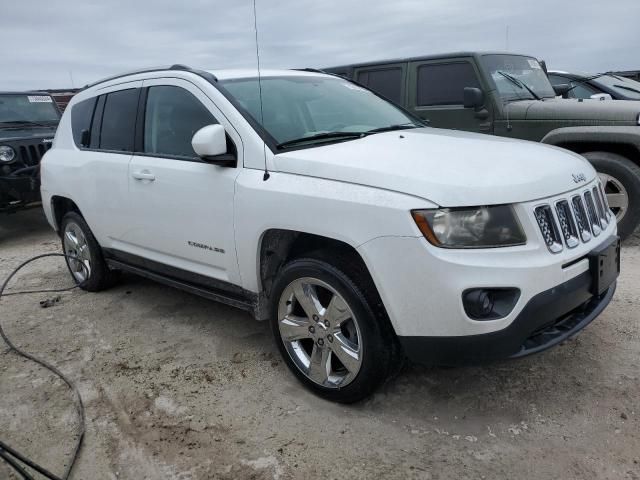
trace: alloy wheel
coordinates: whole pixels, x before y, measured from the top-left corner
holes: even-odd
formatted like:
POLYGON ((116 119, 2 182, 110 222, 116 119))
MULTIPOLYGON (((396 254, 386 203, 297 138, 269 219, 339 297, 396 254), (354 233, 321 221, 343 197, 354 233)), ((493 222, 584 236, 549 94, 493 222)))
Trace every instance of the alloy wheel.
POLYGON ((346 386, 355 379, 362 365, 362 338, 356 317, 346 301, 333 287, 316 278, 306 277, 294 280, 283 291, 278 304, 278 324, 281 339, 290 357, 298 369, 309 379, 317 384, 327 388, 337 388, 346 386))

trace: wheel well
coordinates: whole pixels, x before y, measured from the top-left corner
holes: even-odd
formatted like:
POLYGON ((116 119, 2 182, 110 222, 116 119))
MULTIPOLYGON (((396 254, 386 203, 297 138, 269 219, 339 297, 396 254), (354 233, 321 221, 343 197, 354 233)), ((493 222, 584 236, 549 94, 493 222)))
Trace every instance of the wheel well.
POLYGON ((355 266, 368 273, 365 263, 355 248, 344 242, 335 239, 302 232, 278 229, 271 229, 264 233, 261 244, 259 261, 261 288, 263 293, 268 297, 274 280, 278 272, 288 261, 305 256, 317 251, 330 252, 336 256, 349 261, 355 266))
POLYGON ((631 144, 617 143, 587 142, 566 142, 555 145, 580 154, 596 151, 603 151, 618 154, 627 158, 635 163, 635 164, 640 165, 640 149, 636 146, 631 144))
POLYGON ((57 196, 53 196, 51 200, 52 205, 52 209, 55 220, 56 228, 59 232, 62 219, 65 214, 71 211, 76 212, 81 215, 82 215, 77 205, 71 200, 65 197, 57 196))

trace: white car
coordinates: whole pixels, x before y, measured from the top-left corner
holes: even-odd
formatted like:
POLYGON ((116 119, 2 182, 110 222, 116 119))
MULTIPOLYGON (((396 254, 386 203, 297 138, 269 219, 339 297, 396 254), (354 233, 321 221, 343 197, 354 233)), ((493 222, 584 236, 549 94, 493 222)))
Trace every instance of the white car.
POLYGON ((291 370, 305 385, 325 398, 349 403, 366 397, 394 372, 405 357, 427 364, 452 365, 527 355, 550 347, 577 333, 601 313, 612 298, 619 269, 619 247, 615 220, 607 206, 595 170, 581 156, 539 144, 423 127, 419 120, 368 90, 343 78, 311 71, 263 71, 260 82, 254 71, 201 71, 179 65, 118 76, 93 84, 75 96, 63 116, 53 144, 42 163, 42 200, 48 220, 61 237, 71 274, 89 292, 110 286, 118 270, 128 271, 250 311, 257 319, 270 319, 278 347, 291 370))

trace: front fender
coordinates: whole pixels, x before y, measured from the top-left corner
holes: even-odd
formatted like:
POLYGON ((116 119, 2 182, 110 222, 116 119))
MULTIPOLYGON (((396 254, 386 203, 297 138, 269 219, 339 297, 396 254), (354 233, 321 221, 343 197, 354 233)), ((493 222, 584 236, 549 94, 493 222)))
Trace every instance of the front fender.
POLYGON ((435 204, 418 197, 361 185, 272 171, 269 180, 263 181, 263 171, 244 169, 237 178, 234 207, 235 236, 239 271, 244 289, 255 292, 259 292, 259 259, 261 238, 267 230, 278 229, 311 234, 340 241, 356 248, 373 238, 389 236, 420 237, 420 232, 411 217, 411 209, 438 208, 435 204))
POLYGON ((553 130, 546 135, 540 142, 551 145, 562 145, 568 143, 612 143, 624 145, 633 145, 640 150, 640 126, 578 126, 574 127, 566 127, 553 130))

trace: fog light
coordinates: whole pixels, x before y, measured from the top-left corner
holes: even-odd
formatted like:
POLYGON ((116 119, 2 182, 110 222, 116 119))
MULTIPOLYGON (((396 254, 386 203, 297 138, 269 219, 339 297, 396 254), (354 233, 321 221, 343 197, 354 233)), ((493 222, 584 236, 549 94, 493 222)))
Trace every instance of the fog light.
POLYGON ((480 289, 470 289, 463 292, 462 299, 463 304, 466 314, 471 318, 475 320, 493 320, 502 318, 510 314, 515 306, 520 295, 520 290, 516 288, 482 288, 480 289))

